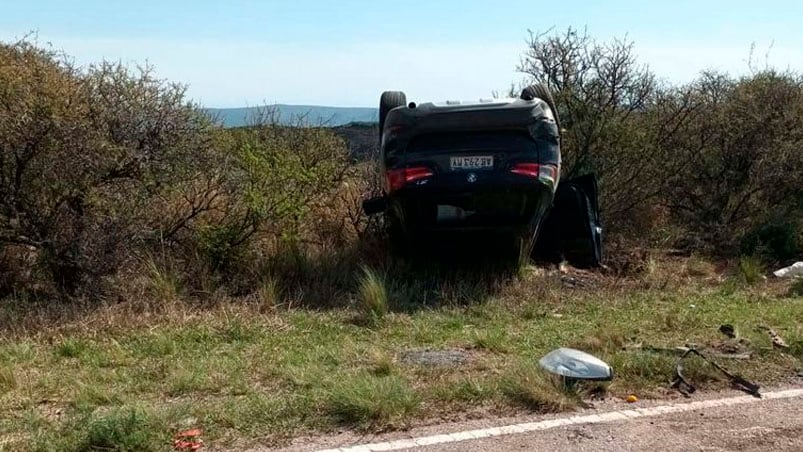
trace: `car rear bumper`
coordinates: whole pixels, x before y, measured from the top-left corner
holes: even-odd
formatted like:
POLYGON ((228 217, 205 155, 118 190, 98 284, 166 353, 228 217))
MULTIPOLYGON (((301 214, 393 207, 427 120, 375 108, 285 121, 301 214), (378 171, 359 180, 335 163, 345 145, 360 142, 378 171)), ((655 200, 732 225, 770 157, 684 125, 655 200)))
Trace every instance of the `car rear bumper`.
POLYGON ((394 195, 390 200, 390 213, 398 218, 408 232, 467 231, 485 231, 508 232, 520 231, 538 223, 552 203, 553 193, 551 187, 534 180, 523 181, 519 180, 512 183, 498 184, 486 184, 470 188, 441 186, 437 187, 413 187, 394 195))

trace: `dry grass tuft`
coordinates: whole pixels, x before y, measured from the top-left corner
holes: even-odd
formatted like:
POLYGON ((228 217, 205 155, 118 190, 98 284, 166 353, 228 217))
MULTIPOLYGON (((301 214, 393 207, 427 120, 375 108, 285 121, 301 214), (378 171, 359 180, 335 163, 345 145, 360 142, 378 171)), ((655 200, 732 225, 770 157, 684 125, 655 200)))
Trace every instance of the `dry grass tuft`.
POLYGON ((684 268, 684 276, 696 278, 708 278, 716 276, 716 269, 714 265, 708 261, 698 256, 692 256, 686 260, 684 268))
POLYGON ((738 269, 739 271, 739 276, 742 281, 748 285, 754 285, 766 279, 765 272, 766 274, 766 268, 759 258, 751 256, 743 256, 739 261, 738 269))
POLYGON ((372 322, 377 322, 382 320, 389 310, 388 303, 388 292, 385 279, 373 270, 367 267, 363 267, 362 271, 362 275, 359 279, 359 308, 366 319, 372 322))

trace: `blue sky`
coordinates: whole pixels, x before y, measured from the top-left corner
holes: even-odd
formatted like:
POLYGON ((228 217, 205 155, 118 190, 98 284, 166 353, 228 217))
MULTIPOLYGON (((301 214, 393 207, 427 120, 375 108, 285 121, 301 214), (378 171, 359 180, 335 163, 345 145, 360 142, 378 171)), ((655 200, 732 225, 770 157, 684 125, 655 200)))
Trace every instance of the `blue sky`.
POLYGON ((151 62, 159 76, 188 84, 191 97, 210 107, 257 105, 267 102, 348 106, 373 106, 384 89, 404 89, 412 100, 470 99, 490 96, 492 91, 503 91, 522 76, 515 71, 529 31, 585 27, 598 39, 627 36, 634 41, 641 61, 650 65, 659 76, 678 82, 688 81, 706 67, 744 74, 751 44, 756 44, 756 57, 777 67, 803 70, 803 2, 795 1, 614 1, 568 0, 559 1, 395 0, 294 0, 232 0, 42 1, 0 0, 0 40, 13 40, 35 31, 40 42, 49 42, 86 64, 106 58, 131 63, 151 62))

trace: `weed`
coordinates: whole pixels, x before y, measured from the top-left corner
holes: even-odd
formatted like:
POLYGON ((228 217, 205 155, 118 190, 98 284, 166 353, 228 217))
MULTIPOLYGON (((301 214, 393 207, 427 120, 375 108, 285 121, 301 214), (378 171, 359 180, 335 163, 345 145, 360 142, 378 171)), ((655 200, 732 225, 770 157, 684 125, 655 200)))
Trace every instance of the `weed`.
POLYGON ((152 293, 159 301, 166 302, 173 302, 177 300, 181 293, 181 284, 180 279, 177 273, 166 266, 160 266, 155 260, 151 259, 146 262, 148 273, 148 284, 152 293))
POLYGON ((563 385, 556 379, 539 368, 529 365, 522 365, 508 374, 501 382, 501 390, 509 398, 516 403, 524 407, 537 412, 559 412, 566 411, 576 408, 580 401, 579 396, 572 390, 563 385))
MULTIPOLYGON (((604 386, 616 398, 634 393, 643 399, 664 394, 678 356, 645 348, 668 349, 691 342, 704 345, 720 337, 717 327, 724 322, 732 323, 750 343, 753 360, 733 364, 732 370, 768 384, 783 380, 800 363, 763 349, 770 344, 765 332, 753 332, 754 325, 767 325, 781 333, 791 347, 786 353, 799 357, 803 348, 797 319, 803 317, 803 297, 789 298, 768 294, 760 298, 733 278, 729 289, 684 279, 684 284, 665 290, 645 289, 641 280, 618 280, 621 285, 605 285, 604 274, 592 289, 561 290, 558 279, 548 275, 508 280, 500 291, 491 277, 443 272, 432 278, 409 269, 409 273, 390 271, 386 286, 406 289, 411 300, 407 311, 385 316, 379 328, 366 329, 353 324, 353 312, 342 309, 313 310, 300 308, 276 310, 267 321, 258 304, 236 304, 229 298, 210 305, 180 300, 154 317, 134 318, 117 306, 54 325, 36 311, 19 314, 26 328, 0 338, 0 395, 3 405, 25 407, 31 399, 68 401, 65 407, 50 403, 29 408, 29 418, 14 410, 0 411, 0 427, 19 439, 11 449, 78 450, 116 432, 146 431, 145 450, 169 448, 169 437, 176 423, 191 417, 204 429, 204 442, 217 449, 259 446, 284 446, 287 437, 328 432, 344 424, 361 429, 385 430, 485 407, 509 411, 511 407, 547 411, 561 411, 577 405, 585 384, 569 391, 537 368, 536 359, 557 346, 570 346, 594 353, 613 367, 618 377, 604 386), (412 349, 447 350, 474 346, 467 360, 444 365, 396 365, 394 357, 412 349), (437 306, 446 297, 476 297, 466 306, 437 306), (142 400, 131 421, 119 413, 130 413, 133 400, 142 400), (464 292, 457 286, 462 277, 470 288, 464 292), (622 348, 630 344, 642 343, 645 349, 622 348), (540 296, 546 286, 556 297, 540 296), (89 426, 96 430, 90 442, 89 426)), ((725 383, 706 366, 690 360, 687 374, 701 390, 724 387, 725 383)), ((657 271, 661 279, 683 273, 669 262, 657 271)))
POLYGON ((789 292, 789 296, 796 297, 803 297, 803 277, 796 277, 793 281, 790 287, 789 292))
POLYGON ((394 361, 392 356, 387 353, 377 350, 371 351, 371 374, 378 376, 388 376, 392 374, 394 369, 394 361))
POLYGON ((503 328, 495 328, 493 329, 486 329, 477 332, 474 341, 474 346, 479 349, 487 350, 496 353, 504 354, 508 352, 507 341, 507 334, 503 328))
POLYGON ((379 275, 368 267, 364 267, 362 275, 359 280, 359 304, 362 314, 369 320, 373 322, 382 320, 388 312, 388 293, 384 278, 379 275))
POLYGON ((0 365, 0 395, 6 392, 17 388, 17 381, 12 367, 0 365))
POLYGON ((66 338, 56 346, 54 352, 58 357, 67 358, 79 358, 88 348, 87 343, 82 340, 73 338, 66 338))
POLYGON ((87 409, 91 409, 98 406, 105 406, 119 404, 121 401, 117 394, 113 393, 98 385, 84 385, 77 395, 71 405, 79 410, 87 409))
POLYGON ((354 378, 338 385, 331 390, 328 396, 328 413, 340 423, 354 426, 363 429, 369 428, 380 429, 399 425, 419 408, 421 401, 420 397, 414 392, 402 378, 394 376, 382 377, 363 376, 354 378))
POLYGON ((757 257, 749 256, 743 256, 739 262, 739 274, 741 279, 748 285, 754 285, 764 279, 766 270, 763 263, 757 257))
POLYGON ((715 268, 713 264, 698 256, 693 255, 685 262, 684 275, 691 277, 710 277, 715 275, 715 268))
POLYGON ((279 286, 275 278, 267 278, 259 284, 255 294, 258 303, 262 311, 274 311, 279 304, 281 299, 280 297, 279 286))
POLYGON ((168 438, 164 437, 166 430, 150 413, 138 408, 116 408, 108 411, 85 414, 78 414, 70 418, 69 422, 64 425, 62 430, 56 431, 39 429, 33 438, 35 450, 116 451, 125 452, 132 451, 153 451, 164 450, 168 442, 168 438))
POLYGON ((78 450, 107 450, 130 451, 160 450, 164 446, 159 444, 151 424, 152 420, 143 411, 132 409, 119 409, 92 419, 89 423, 83 438, 79 443, 78 450))
POLYGON ((437 395, 441 400, 455 402, 474 403, 478 403, 491 398, 495 395, 497 389, 495 385, 489 384, 482 379, 474 377, 467 377, 455 382, 449 382, 437 391, 437 395))

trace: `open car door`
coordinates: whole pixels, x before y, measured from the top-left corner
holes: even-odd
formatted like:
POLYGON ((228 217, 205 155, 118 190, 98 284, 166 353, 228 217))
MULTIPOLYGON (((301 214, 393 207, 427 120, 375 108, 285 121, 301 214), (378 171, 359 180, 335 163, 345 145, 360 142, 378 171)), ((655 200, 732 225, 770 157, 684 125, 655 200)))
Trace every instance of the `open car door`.
POLYGON ((599 213, 597 178, 594 173, 561 182, 556 192, 552 208, 545 219, 540 231, 533 250, 533 258, 558 262, 564 259, 574 266, 580 268, 587 268, 600 266, 602 258, 602 230, 599 213))

